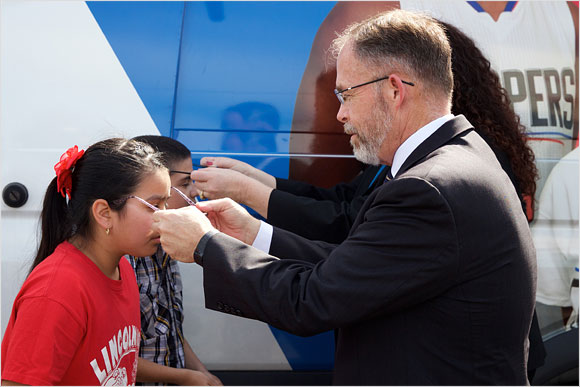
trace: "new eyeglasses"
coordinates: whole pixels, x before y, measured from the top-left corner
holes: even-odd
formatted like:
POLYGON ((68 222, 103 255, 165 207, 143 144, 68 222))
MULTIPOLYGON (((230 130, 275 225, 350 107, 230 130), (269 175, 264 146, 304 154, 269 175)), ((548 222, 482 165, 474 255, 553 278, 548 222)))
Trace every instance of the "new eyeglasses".
MULTIPOLYGON (((345 101, 343 95, 344 92, 357 88, 370 84, 384 80, 389 79, 391 75, 388 76, 380 78, 367 82, 357 85, 341 90, 334 89, 334 92, 338 99, 341 104, 344 104, 345 101)), ((414 83, 402 80, 400 81, 403 83, 414 87, 414 83)))
MULTIPOLYGON (((115 202, 117 205, 129 199, 135 199, 142 203, 155 212, 160 210, 161 209, 155 206, 143 199, 135 195, 130 195, 115 202)), ((195 206, 195 202, 192 200, 186 195, 178 189, 177 188, 172 186, 171 189, 175 190, 190 206, 195 206)), ((195 197, 196 202, 199 201, 195 197)))
POLYGON ((125 198, 118 201, 119 203, 123 201, 125 201, 129 199, 136 199, 148 207, 155 212, 160 210, 160 208, 156 207, 145 200, 135 195, 130 195, 125 198))
POLYGON ((172 186, 171 189, 175 190, 190 206, 195 206, 195 203, 200 201, 197 198, 197 197, 194 198, 195 202, 190 199, 187 195, 182 192, 177 188, 172 186))

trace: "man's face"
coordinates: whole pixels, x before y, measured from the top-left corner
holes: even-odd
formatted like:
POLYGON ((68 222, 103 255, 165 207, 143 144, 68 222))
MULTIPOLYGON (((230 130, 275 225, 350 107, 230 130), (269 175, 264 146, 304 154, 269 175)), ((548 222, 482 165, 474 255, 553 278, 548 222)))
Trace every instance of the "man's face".
MULTIPOLYGON (((337 115, 337 119, 344 124, 345 133, 351 135, 350 142, 357 160, 367 164, 377 165, 381 163, 379 156, 381 147, 391 127, 392 119, 388 106, 381 93, 376 90, 384 85, 374 85, 370 84, 343 93, 344 101, 337 115)), ((343 89, 369 81, 376 77, 376 74, 372 74, 367 67, 355 57, 348 43, 340 53, 337 63, 337 89, 343 89)))
MULTIPOLYGON (((389 114, 388 107, 380 94, 375 99, 375 105, 371 110, 368 117, 362 117, 358 121, 352 120, 344 124, 345 133, 351 135, 350 142, 356 159, 366 164, 377 165, 381 163, 379 156, 381 146, 385 139, 391 126, 392 120, 392 116, 389 114)), ((373 95, 376 92, 372 91, 373 95)))

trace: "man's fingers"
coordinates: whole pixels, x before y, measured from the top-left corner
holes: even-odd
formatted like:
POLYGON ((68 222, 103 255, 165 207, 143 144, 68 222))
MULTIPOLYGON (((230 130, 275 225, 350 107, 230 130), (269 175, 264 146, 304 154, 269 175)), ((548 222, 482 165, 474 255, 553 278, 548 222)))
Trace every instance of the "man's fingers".
POLYGON ((200 164, 203 166, 208 166, 213 165, 215 158, 216 157, 204 157, 200 160, 200 164))
POLYGON ((211 200, 200 202, 196 204, 197 209, 203 212, 219 212, 224 210, 233 206, 235 202, 228 198, 223 198, 221 199, 211 200))
POLYGON ((200 164, 206 166, 225 168, 231 168, 235 163, 233 159, 225 157, 204 157, 200 160, 200 164))
POLYGON ((203 182, 207 181, 208 175, 205 169, 198 169, 198 170, 194 170, 190 175, 192 180, 196 182, 203 182))

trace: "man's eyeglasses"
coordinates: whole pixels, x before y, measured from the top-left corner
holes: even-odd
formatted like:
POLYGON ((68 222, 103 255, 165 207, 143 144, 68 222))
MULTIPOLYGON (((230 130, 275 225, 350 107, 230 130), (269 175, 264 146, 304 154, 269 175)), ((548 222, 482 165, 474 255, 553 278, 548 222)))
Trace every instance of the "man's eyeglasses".
MULTIPOLYGON (((370 84, 384 80, 389 79, 391 75, 388 76, 380 78, 367 82, 357 85, 341 90, 334 89, 334 92, 338 99, 341 104, 344 104, 345 101, 343 95, 344 92, 357 88, 370 84)), ((414 86, 414 83, 401 80, 402 83, 412 86, 414 86)))

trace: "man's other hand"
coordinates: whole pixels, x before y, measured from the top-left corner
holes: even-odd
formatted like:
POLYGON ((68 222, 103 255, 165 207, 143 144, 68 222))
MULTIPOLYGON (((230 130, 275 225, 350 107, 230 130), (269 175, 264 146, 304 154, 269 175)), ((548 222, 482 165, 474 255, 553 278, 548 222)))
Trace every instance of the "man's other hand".
POLYGON ((159 234, 162 247, 172 258, 180 261, 189 263, 194 262, 193 254, 202 236, 213 228, 210 222, 202 212, 193 206, 189 206, 175 210, 156 211, 153 215, 152 231, 159 234))
POLYGON ((228 198, 199 202, 196 205, 199 210, 207 213, 207 217, 211 221, 212 225, 220 231, 245 243, 250 245, 254 242, 260 227, 260 221, 252 216, 240 205, 228 198))

